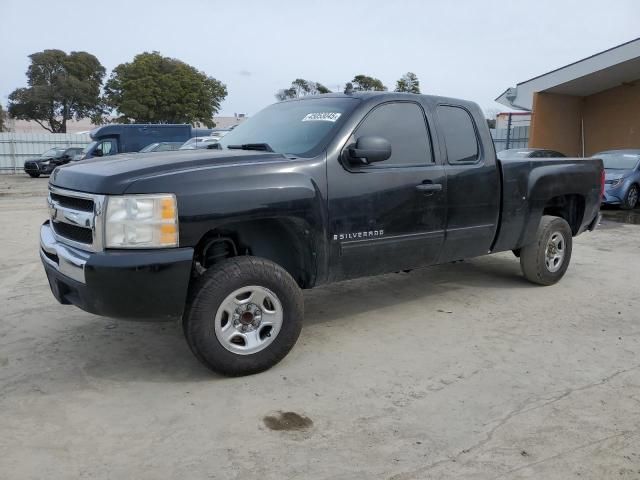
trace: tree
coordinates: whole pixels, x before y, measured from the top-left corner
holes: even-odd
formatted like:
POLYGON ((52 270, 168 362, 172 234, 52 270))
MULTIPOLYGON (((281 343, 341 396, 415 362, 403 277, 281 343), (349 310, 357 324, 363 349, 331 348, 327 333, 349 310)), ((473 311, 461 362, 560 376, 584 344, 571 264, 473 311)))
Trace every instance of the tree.
POLYGON ((2 106, 2 104, 0 104, 0 132, 4 132, 6 127, 5 124, 6 119, 6 115, 7 115, 2 106))
POLYGON ((179 60, 162 56, 158 51, 149 53, 145 52, 135 56, 132 62, 118 65, 113 71, 105 86, 105 97, 108 105, 116 110, 121 115, 116 121, 123 123, 180 123, 203 124, 209 128, 215 127, 213 118, 227 94, 226 86, 216 79, 179 60))
POLYGON ((105 69, 94 55, 84 52, 72 52, 68 54, 60 50, 45 50, 30 55, 31 64, 26 72, 28 87, 16 89, 9 96, 8 113, 14 118, 25 120, 33 120, 52 133, 66 133, 66 122, 73 118, 77 120, 93 116, 100 113, 102 108, 100 96, 100 91, 105 73, 105 69))
POLYGON ((420 94, 420 83, 417 76, 413 72, 408 72, 400 78, 396 83, 396 87, 395 92, 404 92, 409 93, 420 94))
POLYGON ((279 90, 275 95, 276 99, 281 101, 286 99, 299 98, 304 96, 311 95, 330 93, 329 89, 323 85, 317 82, 302 79, 298 78, 292 82, 290 88, 279 90))
POLYGON ((376 78, 360 74, 355 76, 351 81, 352 87, 354 91, 387 91, 387 87, 383 85, 382 81, 376 78))

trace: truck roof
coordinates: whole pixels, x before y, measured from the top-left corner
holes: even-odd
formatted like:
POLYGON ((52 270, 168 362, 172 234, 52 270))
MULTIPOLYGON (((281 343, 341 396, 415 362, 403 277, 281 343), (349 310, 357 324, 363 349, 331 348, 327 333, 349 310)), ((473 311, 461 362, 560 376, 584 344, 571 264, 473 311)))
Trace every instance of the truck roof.
POLYGON ((91 139, 99 135, 116 134, 125 130, 129 129, 152 128, 169 128, 184 127, 191 128, 191 125, 187 124, 111 124, 98 127, 90 131, 91 139))
POLYGON ((348 94, 338 92, 315 95, 311 95, 293 99, 284 100, 283 102, 289 102, 310 100, 316 98, 353 98, 361 100, 372 100, 376 99, 399 100, 415 99, 417 97, 430 100, 437 103, 450 103, 458 105, 478 106, 475 102, 455 98, 432 95, 399 92, 377 91, 354 91, 348 94))

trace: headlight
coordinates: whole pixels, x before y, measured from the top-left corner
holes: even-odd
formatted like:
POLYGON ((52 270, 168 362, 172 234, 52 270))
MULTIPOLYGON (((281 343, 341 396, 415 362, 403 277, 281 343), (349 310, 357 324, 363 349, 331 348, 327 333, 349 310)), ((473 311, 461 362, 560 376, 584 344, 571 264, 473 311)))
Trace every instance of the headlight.
POLYGON ((620 178, 613 180, 610 185, 612 186, 610 187, 616 187, 623 183, 624 179, 625 178, 620 178))
POLYGON ((105 232, 105 244, 107 248, 158 248, 177 247, 179 242, 178 231, 178 218, 176 197, 172 194, 155 194, 151 195, 139 195, 109 196, 107 202, 105 232))
POLYGON ((48 159, 47 161, 43 161, 39 163, 43 166, 46 166, 50 164, 50 162, 48 159))

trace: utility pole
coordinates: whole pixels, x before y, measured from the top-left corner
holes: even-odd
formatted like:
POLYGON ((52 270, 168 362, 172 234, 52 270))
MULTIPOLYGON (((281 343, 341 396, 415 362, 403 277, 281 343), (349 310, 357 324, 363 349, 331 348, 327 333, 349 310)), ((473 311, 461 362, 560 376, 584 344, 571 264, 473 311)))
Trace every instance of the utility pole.
POLYGON ((510 147, 511 128, 512 122, 512 115, 511 111, 508 115, 507 133, 506 140, 506 149, 509 149, 510 147))

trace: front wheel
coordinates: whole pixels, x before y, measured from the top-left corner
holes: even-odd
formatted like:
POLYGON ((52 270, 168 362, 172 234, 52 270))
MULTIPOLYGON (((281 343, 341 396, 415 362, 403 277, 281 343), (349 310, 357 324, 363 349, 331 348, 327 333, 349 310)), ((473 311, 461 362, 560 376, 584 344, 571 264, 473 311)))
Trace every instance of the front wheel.
POLYGON ((572 251, 572 232, 570 226, 563 218, 552 216, 543 216, 536 234, 536 241, 532 244, 522 248, 520 254, 521 269, 526 279, 534 283, 542 285, 552 285, 559 281, 564 275, 569 265, 572 251))
POLYGON ((266 259, 246 256, 231 258, 207 270, 192 288, 190 299, 183 321, 183 327, 186 339, 193 353, 205 366, 218 373, 229 376, 247 375, 264 371, 282 360, 295 344, 300 333, 304 314, 302 292, 292 277, 282 267, 266 259))
POLYGON ((637 206, 638 202, 639 194, 639 190, 638 186, 634 184, 630 188, 626 195, 624 200, 621 205, 621 208, 629 210, 633 209, 637 206))
POLYGON ((40 175, 40 173, 30 172, 28 172, 28 175, 33 178, 38 178, 40 175))

